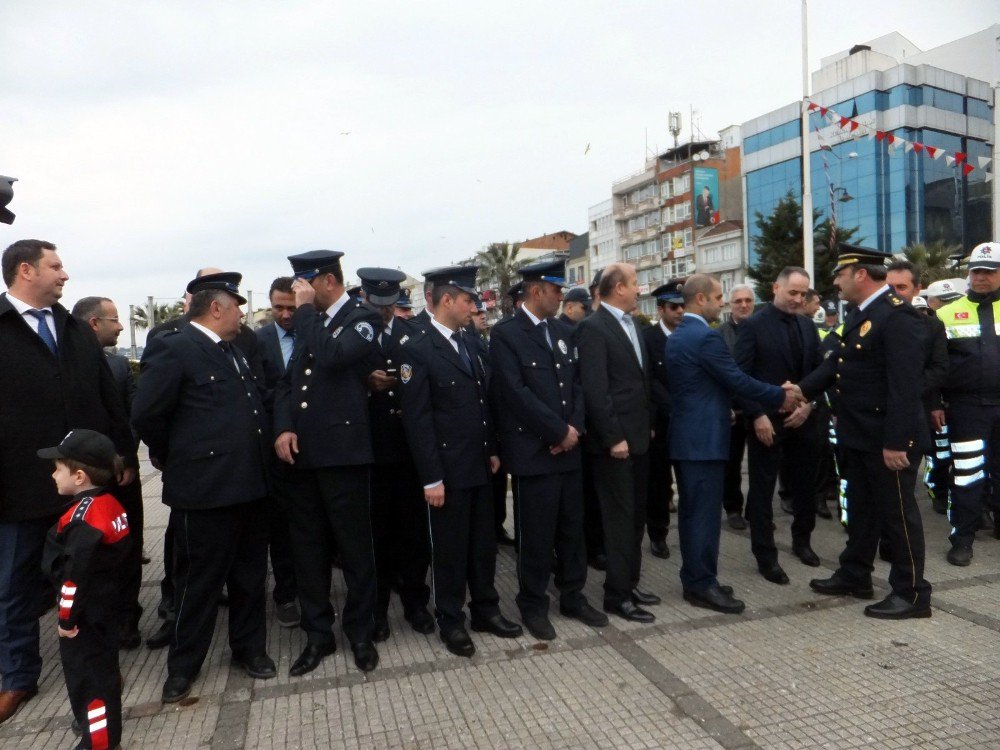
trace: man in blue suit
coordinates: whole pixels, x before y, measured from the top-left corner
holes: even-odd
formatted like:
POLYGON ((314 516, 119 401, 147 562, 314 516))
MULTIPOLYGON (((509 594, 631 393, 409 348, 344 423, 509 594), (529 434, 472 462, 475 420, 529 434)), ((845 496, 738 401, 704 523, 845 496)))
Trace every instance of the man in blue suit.
POLYGON ((720 587, 717 576, 722 504, 732 416, 730 406, 732 397, 790 411, 796 400, 781 387, 754 380, 738 368, 720 333, 708 325, 718 319, 723 303, 721 283, 708 275, 696 274, 686 281, 682 290, 685 308, 684 319, 669 339, 666 354, 672 410, 668 436, 670 456, 676 469, 679 489, 678 523, 682 561, 680 573, 685 599, 693 605, 725 613, 740 614, 745 607, 744 602, 734 598, 730 587, 720 587))

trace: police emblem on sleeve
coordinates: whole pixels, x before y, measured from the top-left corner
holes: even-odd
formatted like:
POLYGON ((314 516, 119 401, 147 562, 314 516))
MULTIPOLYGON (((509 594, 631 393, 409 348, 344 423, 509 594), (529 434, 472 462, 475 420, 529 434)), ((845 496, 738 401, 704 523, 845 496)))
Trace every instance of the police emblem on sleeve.
POLYGON ((372 341, 374 337, 374 330, 371 324, 366 321, 363 321, 356 324, 354 328, 358 334, 368 342, 372 341))
POLYGON ((865 321, 862 325, 860 329, 860 336, 863 337, 868 334, 872 327, 871 321, 865 321))
POLYGON ((410 364, 403 363, 400 368, 400 373, 401 381, 405 384, 411 380, 412 376, 412 368, 410 364))
POLYGON ((564 356, 568 356, 568 349, 567 345, 563 339, 559 339, 557 343, 559 349, 564 356))
POLYGON ((343 330, 343 326, 338 326, 331 334, 332 338, 337 338, 343 330))

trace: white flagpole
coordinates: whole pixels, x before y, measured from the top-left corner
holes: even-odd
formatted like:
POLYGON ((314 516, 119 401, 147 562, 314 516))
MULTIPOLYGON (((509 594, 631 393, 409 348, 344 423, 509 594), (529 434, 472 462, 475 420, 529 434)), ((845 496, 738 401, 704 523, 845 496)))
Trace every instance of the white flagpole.
POLYGON ((807 102, 809 94, 808 31, 807 14, 807 0, 802 0, 801 24, 803 97, 801 109, 802 181, 802 202, 803 246, 804 250, 803 267, 809 275, 812 286, 816 286, 814 275, 813 220, 813 204, 811 188, 811 176, 809 114, 807 102))

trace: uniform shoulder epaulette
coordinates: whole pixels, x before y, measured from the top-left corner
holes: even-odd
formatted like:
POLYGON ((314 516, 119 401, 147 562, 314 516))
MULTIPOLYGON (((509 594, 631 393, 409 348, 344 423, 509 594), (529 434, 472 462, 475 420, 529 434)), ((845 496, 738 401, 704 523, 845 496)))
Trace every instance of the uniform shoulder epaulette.
POLYGON ((894 306, 898 306, 904 304, 904 300, 897 296, 889 294, 889 299, 890 303, 894 306))

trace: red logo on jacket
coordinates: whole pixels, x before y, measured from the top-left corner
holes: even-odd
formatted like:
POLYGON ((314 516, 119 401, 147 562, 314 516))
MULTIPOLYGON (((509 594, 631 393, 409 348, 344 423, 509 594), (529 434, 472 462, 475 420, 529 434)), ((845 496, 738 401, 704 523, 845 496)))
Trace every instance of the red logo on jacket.
POLYGON ((969 316, 969 312, 956 312, 953 317, 958 320, 967 320, 969 316))

